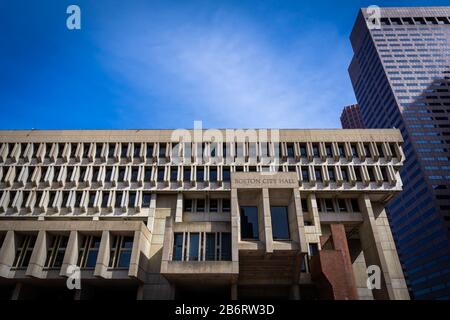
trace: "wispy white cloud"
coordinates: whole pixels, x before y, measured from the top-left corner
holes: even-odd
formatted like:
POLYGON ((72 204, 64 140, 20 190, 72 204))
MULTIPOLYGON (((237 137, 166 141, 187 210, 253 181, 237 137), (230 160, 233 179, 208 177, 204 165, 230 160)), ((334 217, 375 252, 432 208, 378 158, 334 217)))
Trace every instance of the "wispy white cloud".
POLYGON ((253 24, 247 18, 220 11, 207 23, 183 22, 172 26, 168 23, 153 30, 153 25, 130 22, 126 32, 120 31, 109 34, 102 46, 106 48, 102 55, 102 60, 107 68, 123 81, 130 88, 139 92, 144 101, 128 101, 124 92, 124 98, 129 108, 134 107, 141 113, 152 113, 155 117, 164 118, 169 110, 172 118, 179 116, 179 124, 191 123, 196 119, 204 121, 206 127, 302 127, 306 128, 339 127, 339 112, 344 100, 351 104, 352 94, 348 83, 343 83, 341 79, 348 63, 348 45, 335 33, 324 30, 312 30, 299 36, 291 43, 280 46, 281 41, 265 36, 263 27, 253 24), (145 103, 146 98, 153 104, 145 103))

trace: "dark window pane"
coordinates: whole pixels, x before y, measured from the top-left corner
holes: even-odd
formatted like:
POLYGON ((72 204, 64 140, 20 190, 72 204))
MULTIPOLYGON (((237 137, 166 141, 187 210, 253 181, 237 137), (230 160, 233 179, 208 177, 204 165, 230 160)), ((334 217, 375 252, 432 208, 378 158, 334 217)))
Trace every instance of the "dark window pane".
POLYGON ((184 199, 184 211, 187 212, 191 212, 192 210, 192 199, 184 199))
POLYGON ((177 181, 178 169, 177 167, 171 167, 170 177, 170 181, 172 182, 176 182, 177 181))
POLYGON ((217 167, 210 167, 210 181, 212 182, 216 182, 217 180, 217 167))
POLYGON ((197 171, 196 180, 199 182, 203 182, 204 180, 204 168, 202 167, 197 167, 197 171))
POLYGON ((240 211, 241 225, 241 239, 259 239, 258 232, 259 234, 258 225, 258 214, 257 207, 253 206, 242 206, 240 211))
POLYGON ((85 267, 88 268, 95 268, 96 263, 98 254, 98 250, 90 250, 88 253, 86 260, 85 267))
POLYGON ((197 212, 204 212, 205 210, 205 200, 203 199, 197 199, 197 212))
POLYGON ((223 170, 223 181, 228 181, 226 182, 230 181, 230 171, 229 167, 224 167, 223 170))
POLYGON ((223 199, 222 202, 222 212, 230 212, 230 199, 223 199))
POLYGON ((330 199, 326 199, 325 202, 326 210, 329 212, 334 211, 333 201, 330 199))
POLYGON ((182 250, 183 238, 183 234, 181 233, 176 233, 174 234, 174 238, 173 255, 172 260, 177 261, 181 261, 182 259, 182 250))
POLYGON ((157 177, 157 181, 159 182, 163 182, 164 181, 165 169, 164 167, 158 167, 157 177))
POLYGON ((221 256, 221 260, 230 261, 231 259, 231 233, 222 233, 222 237, 221 256))
POLYGON ((218 210, 218 200, 216 199, 210 199, 209 204, 210 202, 210 212, 217 212, 218 210))
POLYGON ((190 167, 185 167, 184 170, 183 177, 183 181, 187 182, 191 180, 191 171, 190 167))
POLYGON ((358 199, 351 199, 351 203, 353 211, 354 212, 360 212, 360 209, 358 199))
POLYGON ((272 234, 274 240, 281 239, 289 239, 290 237, 289 231, 288 212, 288 208, 284 206, 271 206, 272 234))
POLYGON ((216 251, 215 242, 215 233, 206 233, 206 241, 205 260, 207 261, 211 261, 215 260, 215 249, 216 251))
POLYGON ((189 260, 191 261, 195 261, 199 259, 199 233, 190 233, 189 253, 189 260))
POLYGON ((338 199, 338 203, 339 209, 341 212, 346 212, 347 210, 347 208, 346 203, 344 199, 338 199))
POLYGON ((131 251, 129 250, 125 250, 127 251, 121 251, 119 257, 118 267, 121 268, 128 268, 130 263, 131 257, 131 251))
POLYGON ((144 194, 143 192, 143 196, 142 205, 144 207, 149 207, 151 199, 151 193, 145 192, 144 194))

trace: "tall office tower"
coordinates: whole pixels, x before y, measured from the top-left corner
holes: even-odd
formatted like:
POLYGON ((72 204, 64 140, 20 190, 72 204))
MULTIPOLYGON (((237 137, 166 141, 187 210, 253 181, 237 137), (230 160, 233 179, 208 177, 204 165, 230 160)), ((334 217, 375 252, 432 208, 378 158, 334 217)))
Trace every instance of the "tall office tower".
POLYGON ((399 128, 405 141, 404 147, 406 162, 401 174, 404 182, 404 192, 391 203, 388 211, 397 246, 409 287, 416 299, 450 299, 450 244, 449 240, 450 212, 450 92, 450 7, 418 7, 416 8, 380 8, 381 19, 373 20, 377 13, 372 8, 360 10, 350 37, 354 55, 349 68, 349 72, 365 126, 369 128, 399 128))
POLYGON ((351 129, 364 128, 364 126, 361 115, 360 111, 360 107, 357 103, 352 105, 346 106, 343 110, 340 118, 342 126, 342 128, 347 129, 351 129))
POLYGON ((399 172, 404 160, 400 130, 389 129, 363 130, 190 130, 0 131, 0 299, 66 298, 71 299, 194 299, 201 301, 213 297, 237 299, 256 298, 327 299, 410 299, 385 211, 385 205, 403 189, 399 172), (372 280, 381 287, 372 290, 367 286, 368 268, 375 265, 381 269, 369 269, 372 280), (75 280, 79 269, 80 287, 68 289, 66 279, 75 280))

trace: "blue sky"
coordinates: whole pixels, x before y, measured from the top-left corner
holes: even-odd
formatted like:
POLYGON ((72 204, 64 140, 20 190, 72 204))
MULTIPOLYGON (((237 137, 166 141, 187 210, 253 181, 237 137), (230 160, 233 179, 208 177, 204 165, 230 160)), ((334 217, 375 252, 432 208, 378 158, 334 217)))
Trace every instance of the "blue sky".
POLYGON ((103 129, 192 128, 194 120, 202 120, 204 127, 331 128, 340 127, 339 116, 343 105, 354 103, 355 99, 347 71, 352 54, 349 36, 359 8, 374 4, 385 6, 448 5, 448 1, 431 0, 413 1, 299 1, 145 1, 17 0, 11 1, 1 0, 0 8, 0 129, 103 129), (81 7, 81 30, 67 30, 66 25, 66 7, 75 3, 81 7))

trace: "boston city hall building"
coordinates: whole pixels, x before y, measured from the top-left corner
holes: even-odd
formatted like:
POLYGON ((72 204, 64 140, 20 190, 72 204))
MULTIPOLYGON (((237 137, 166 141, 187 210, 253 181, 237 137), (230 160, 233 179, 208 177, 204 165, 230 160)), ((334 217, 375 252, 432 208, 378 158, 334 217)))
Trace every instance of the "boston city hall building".
POLYGON ((403 138, 397 129, 361 130, 160 130, 0 131, 0 299, 200 299, 209 298, 232 299, 410 299, 385 210, 385 205, 403 189, 399 171, 405 159, 401 146, 403 138))

